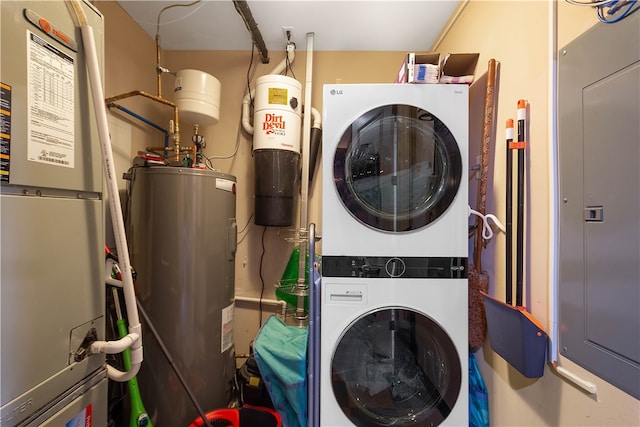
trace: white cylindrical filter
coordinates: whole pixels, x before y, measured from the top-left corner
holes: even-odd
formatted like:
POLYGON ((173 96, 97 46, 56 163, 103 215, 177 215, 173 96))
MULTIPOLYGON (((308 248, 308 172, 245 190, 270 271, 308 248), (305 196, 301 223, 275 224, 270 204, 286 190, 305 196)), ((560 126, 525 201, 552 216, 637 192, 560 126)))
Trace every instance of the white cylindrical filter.
POLYGON ((300 82, 288 76, 270 74, 259 77, 256 82, 254 109, 254 119, 253 146, 254 150, 267 149, 286 150, 300 152, 301 119, 301 94, 302 86, 300 82))
POLYGON ((174 87, 174 101, 177 106, 180 119, 194 124, 203 125, 212 125, 218 123, 220 112, 220 101, 221 85, 218 79, 202 71, 190 69, 185 69, 177 72, 174 87))

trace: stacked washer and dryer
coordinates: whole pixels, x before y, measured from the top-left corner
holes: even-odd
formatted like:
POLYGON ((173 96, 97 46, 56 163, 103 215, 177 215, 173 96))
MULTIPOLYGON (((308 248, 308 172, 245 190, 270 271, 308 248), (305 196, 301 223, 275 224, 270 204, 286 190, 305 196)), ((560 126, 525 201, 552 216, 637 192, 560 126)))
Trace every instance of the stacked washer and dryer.
POLYGON ((354 84, 324 85, 323 94, 323 173, 321 343, 320 350, 320 422, 322 426, 468 426, 468 305, 467 274, 468 238, 468 87, 464 85, 354 84))

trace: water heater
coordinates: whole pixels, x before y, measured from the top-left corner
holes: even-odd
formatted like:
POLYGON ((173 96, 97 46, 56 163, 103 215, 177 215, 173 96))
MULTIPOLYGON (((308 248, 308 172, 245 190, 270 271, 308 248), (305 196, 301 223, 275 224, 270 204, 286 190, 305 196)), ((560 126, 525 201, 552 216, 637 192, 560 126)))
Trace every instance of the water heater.
POLYGON ((280 75, 265 75, 257 78, 256 85, 254 116, 253 150, 255 169, 255 224, 267 226, 290 226, 293 222, 295 199, 299 178, 301 120, 301 84, 291 77, 280 75))
POLYGON ((140 303, 149 316, 149 323, 143 321, 143 336, 151 337, 151 324, 165 343, 163 348, 157 340, 151 339, 145 342, 145 359, 138 376, 142 398, 154 424, 179 427, 186 426, 198 417, 198 413, 167 359, 165 349, 171 357, 174 367, 181 373, 193 396, 205 411, 227 407, 232 399, 235 375, 235 360, 233 326, 235 263, 237 241, 235 177, 220 172, 186 168, 157 166, 133 168, 131 178, 128 211, 127 230, 132 262, 137 272, 136 285, 140 303))

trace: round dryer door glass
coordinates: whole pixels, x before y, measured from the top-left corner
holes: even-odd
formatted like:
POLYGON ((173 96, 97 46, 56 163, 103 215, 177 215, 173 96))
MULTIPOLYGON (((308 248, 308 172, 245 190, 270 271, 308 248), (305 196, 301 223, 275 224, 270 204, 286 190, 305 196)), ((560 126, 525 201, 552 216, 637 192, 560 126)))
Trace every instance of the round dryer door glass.
POLYGON ((331 363, 331 381, 335 397, 345 415, 357 426, 435 426, 441 424, 451 412, 460 393, 462 376, 460 359, 454 344, 446 332, 430 318, 411 310, 399 308, 391 308, 376 311, 363 316, 349 326, 339 341, 331 363))
POLYGON ((344 132, 336 149, 334 163, 334 182, 342 202, 352 215, 361 222, 376 229, 392 232, 406 232, 418 229, 434 221, 443 214, 456 196, 462 174, 462 161, 457 142, 445 124, 430 112, 409 105, 386 105, 372 110, 360 116, 344 132))

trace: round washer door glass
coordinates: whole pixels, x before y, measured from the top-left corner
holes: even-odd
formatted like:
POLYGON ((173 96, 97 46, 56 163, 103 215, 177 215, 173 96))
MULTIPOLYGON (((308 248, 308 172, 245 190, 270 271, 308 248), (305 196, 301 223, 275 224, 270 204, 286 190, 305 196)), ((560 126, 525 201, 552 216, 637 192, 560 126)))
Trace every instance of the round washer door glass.
POLYGON ((334 180, 340 199, 349 212, 362 223, 379 230, 391 232, 407 232, 421 228, 439 218, 455 198, 462 175, 462 161, 457 142, 446 125, 434 115, 427 111, 413 106, 396 104, 378 107, 360 116, 347 128, 338 142, 334 162, 334 180))
POLYGON ((331 364, 331 379, 334 395, 345 415, 357 426, 392 426, 396 427, 411 426, 438 426, 450 414, 460 393, 462 377, 461 366, 458 353, 453 342, 445 331, 431 319, 415 311, 401 308, 385 308, 367 314, 352 323, 339 340, 331 364))

